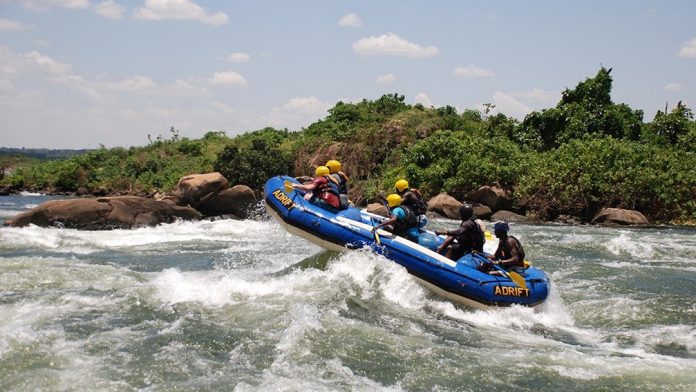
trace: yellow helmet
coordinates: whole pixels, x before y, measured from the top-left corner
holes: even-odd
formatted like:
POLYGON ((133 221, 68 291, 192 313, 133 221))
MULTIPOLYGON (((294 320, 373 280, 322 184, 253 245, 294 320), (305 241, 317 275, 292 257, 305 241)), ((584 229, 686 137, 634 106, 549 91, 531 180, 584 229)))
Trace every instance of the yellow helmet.
POLYGON ((401 197, 397 194, 390 194, 387 196, 387 200, 389 207, 395 207, 400 205, 401 203, 401 197))
POLYGON ((400 179, 395 183, 395 187, 399 192, 403 192, 405 189, 409 188, 409 186, 408 182, 404 179, 400 179))
POLYGON ((335 173, 341 170, 341 164, 339 161, 335 160, 329 160, 326 164, 325 166, 329 168, 331 173, 335 173))
POLYGON ((326 176, 330 174, 329 168, 325 166, 318 166, 315 170, 315 176, 320 177, 326 176))

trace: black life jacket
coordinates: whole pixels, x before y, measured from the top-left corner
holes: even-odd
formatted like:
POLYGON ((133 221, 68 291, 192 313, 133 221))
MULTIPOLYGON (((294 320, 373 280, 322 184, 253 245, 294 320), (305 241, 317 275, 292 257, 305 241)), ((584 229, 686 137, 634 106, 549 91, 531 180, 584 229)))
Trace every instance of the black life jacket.
POLYGON ((402 194, 403 204, 405 204, 417 215, 422 215, 426 214, 427 210, 427 206, 423 199, 422 195, 417 189, 413 188, 408 190, 402 194), (407 197, 408 192, 412 194, 416 197, 407 197))
POLYGON ((483 252, 483 248, 485 241, 485 235, 478 224, 472 219, 470 219, 461 223, 460 228, 466 225, 469 227, 473 227, 473 230, 467 230, 462 233, 456 238, 460 246, 464 247, 464 251, 467 252, 472 251, 483 252))
POLYGON ((340 193, 343 194, 347 195, 348 193, 348 177, 341 171, 339 171, 339 172, 331 174, 330 179, 331 177, 332 181, 338 185, 340 193))
MULTIPOLYGON (((518 239, 513 236, 508 236, 508 238, 514 239, 517 243, 519 247, 518 254, 518 264, 523 265, 525 257, 525 253, 521 243, 518 239)), ((502 251, 502 255, 498 256, 502 259, 507 259, 511 256, 511 251, 508 245, 507 241, 502 241, 500 245, 502 251)))
POLYGON ((400 208, 404 211, 406 215, 405 219, 397 220, 394 224, 393 233, 400 236, 406 236, 408 229, 414 227, 418 228, 418 217, 409 207, 404 205, 400 205, 400 206, 396 208, 400 208))

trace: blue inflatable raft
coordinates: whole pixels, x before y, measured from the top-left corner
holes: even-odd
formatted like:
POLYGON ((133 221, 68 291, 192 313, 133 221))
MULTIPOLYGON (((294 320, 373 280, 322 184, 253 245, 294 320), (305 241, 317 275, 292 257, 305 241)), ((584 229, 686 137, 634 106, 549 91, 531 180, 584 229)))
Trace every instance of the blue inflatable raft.
POLYGON ((509 306, 515 304, 534 307, 540 304, 547 298, 549 290, 549 279, 543 271, 533 267, 515 271, 524 279, 525 287, 515 284, 509 277, 485 273, 475 269, 483 260, 482 256, 469 254, 456 261, 434 252, 444 239, 428 231, 422 231, 418 244, 383 230, 378 231, 381 244, 377 244, 371 229, 385 218, 364 212, 352 207, 335 213, 322 208, 305 200, 301 191, 286 189, 284 181, 297 182, 293 177, 277 176, 267 180, 264 188, 266 209, 288 232, 306 239, 323 248, 338 251, 367 247, 406 268, 409 273, 438 295, 471 307, 484 308, 495 306, 509 306))

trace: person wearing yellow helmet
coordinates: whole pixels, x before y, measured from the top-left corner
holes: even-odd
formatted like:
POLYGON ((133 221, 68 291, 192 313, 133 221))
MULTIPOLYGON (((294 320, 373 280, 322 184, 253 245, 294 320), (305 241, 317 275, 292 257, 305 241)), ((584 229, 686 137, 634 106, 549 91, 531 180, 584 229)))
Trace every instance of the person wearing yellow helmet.
POLYGON ((399 179, 395 184, 396 193, 402 198, 402 204, 410 208, 418 217, 419 223, 419 227, 424 227, 427 223, 427 219, 426 215, 427 210, 427 206, 420 191, 414 188, 410 188, 408 181, 404 179, 399 179))
POLYGON ((403 205, 401 197, 397 194, 391 194, 387 196, 386 200, 390 209, 390 218, 372 228, 373 233, 380 228, 383 227, 397 235, 408 239, 417 243, 420 232, 418 226, 418 218, 407 206, 403 205))
POLYGON ((346 207, 350 204, 348 197, 348 178, 346 174, 341 171, 342 167, 341 163, 337 160, 328 160, 325 166, 329 168, 331 174, 328 178, 332 181, 339 187, 341 204, 346 207))
POLYGON ((304 184, 299 184, 293 183, 292 187, 299 190, 305 191, 305 199, 311 202, 329 210, 334 209, 336 210, 341 209, 341 205, 339 197, 340 193, 338 187, 333 181, 329 180, 330 172, 329 168, 325 166, 318 166, 315 170, 314 180, 312 182, 304 184))

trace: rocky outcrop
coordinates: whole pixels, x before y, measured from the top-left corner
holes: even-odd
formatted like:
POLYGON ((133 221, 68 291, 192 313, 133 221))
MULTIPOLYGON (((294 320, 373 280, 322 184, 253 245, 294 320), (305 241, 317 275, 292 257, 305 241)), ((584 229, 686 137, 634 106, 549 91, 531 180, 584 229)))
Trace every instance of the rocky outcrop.
POLYGON ((533 219, 510 211, 504 210, 495 212, 489 220, 494 221, 518 222, 530 222, 534 221, 533 219))
POLYGON ((234 187, 217 192, 211 192, 196 203, 194 207, 205 216, 233 215, 239 218, 247 218, 256 205, 257 199, 252 189, 245 185, 236 185, 234 187))
POLYGON ((469 199, 475 201, 490 207, 493 211, 508 210, 512 207, 512 198, 510 193, 498 186, 482 186, 476 191, 466 196, 469 199))
POLYGON ((480 205, 475 205, 471 208, 473 208, 474 216, 479 219, 481 219, 488 220, 492 215, 492 211, 490 207, 489 206, 478 204, 480 205))
POLYGON ((203 174, 194 174, 182 177, 177 184, 172 194, 171 199, 178 205, 194 205, 203 198, 212 193, 217 193, 230 187, 227 179, 217 172, 203 174))
POLYGON ((31 210, 22 213, 6 221, 4 225, 21 227, 33 224, 44 227, 55 226, 87 230, 97 230, 126 229, 145 226, 154 226, 161 223, 170 223, 178 219, 193 220, 201 219, 202 215, 192 208, 179 206, 153 199, 134 196, 125 196, 91 199, 73 199, 49 201, 31 210))
POLYGON ((645 225, 650 224, 648 220, 643 214, 638 211, 614 208, 604 208, 592 219, 592 223, 598 223, 610 225, 645 225))
POLYGON ((441 193, 427 201, 427 210, 435 212, 440 215, 444 216, 450 219, 460 219, 459 209, 463 204, 451 196, 446 193, 441 193))
POLYGON ((383 216, 387 217, 390 216, 389 210, 383 204, 379 203, 371 203, 367 205, 367 212, 374 214, 383 216))

